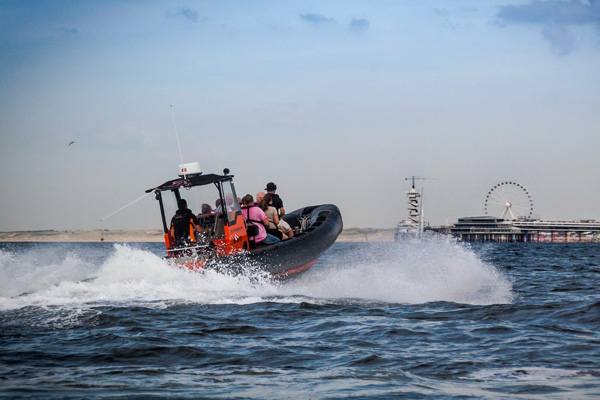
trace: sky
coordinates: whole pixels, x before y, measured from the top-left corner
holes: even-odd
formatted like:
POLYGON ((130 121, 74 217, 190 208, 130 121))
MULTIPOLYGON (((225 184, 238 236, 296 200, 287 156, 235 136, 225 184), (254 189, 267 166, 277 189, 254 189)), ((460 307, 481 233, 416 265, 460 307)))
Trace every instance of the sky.
POLYGON ((179 160, 178 135, 184 162, 200 161, 203 171, 218 173, 228 167, 234 176, 238 195, 260 191, 273 180, 288 211, 310 205, 332 203, 341 209, 345 227, 391 228, 407 216, 406 192, 412 176, 431 178, 414 182, 423 191, 424 219, 433 225, 451 224, 461 217, 483 215, 486 195, 497 183, 511 181, 522 185, 533 198, 534 215, 544 220, 600 219, 600 72, 600 0, 418 1, 142 1, 0 0, 0 214, 0 231, 116 229, 160 229, 157 202, 149 195, 104 221, 100 219, 145 195, 144 191, 176 177, 179 160))

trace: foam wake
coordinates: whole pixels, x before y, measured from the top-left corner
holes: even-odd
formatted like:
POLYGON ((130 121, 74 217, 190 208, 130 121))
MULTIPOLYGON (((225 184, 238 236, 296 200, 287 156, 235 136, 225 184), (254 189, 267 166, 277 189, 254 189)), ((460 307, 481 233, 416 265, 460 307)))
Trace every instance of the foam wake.
POLYGON ((297 292, 324 298, 354 298, 394 303, 421 303, 443 301, 478 305, 501 304, 510 303, 513 299, 512 285, 509 280, 490 265, 484 262, 467 244, 458 242, 448 236, 435 236, 395 243, 376 243, 357 244, 350 250, 329 259, 325 268, 314 269, 307 279, 297 285, 297 292))
POLYGON ((149 307, 165 307, 173 303, 242 304, 265 301, 290 302, 323 302, 343 300, 373 301, 393 303, 419 303, 443 301, 471 304, 493 304, 512 302, 511 282, 492 266, 484 262, 468 246, 443 237, 434 237, 424 240, 399 243, 368 243, 356 244, 338 243, 325 253, 315 267, 302 277, 287 283, 273 282, 263 273, 248 267, 248 273, 236 276, 210 271, 196 273, 174 267, 153 252, 124 245, 115 245, 111 252, 94 262, 82 256, 76 244, 53 251, 48 250, 19 253, 0 251, 0 271, 3 277, 0 287, 0 310, 18 309, 29 306, 48 307, 96 307, 100 305, 137 304, 149 307))
POLYGON ((7 279, 3 281, 0 290, 0 310, 15 309, 30 306, 58 306, 69 307, 125 304, 130 305, 137 304, 150 307, 164 307, 175 302, 228 303, 241 303, 259 301, 261 297, 275 295, 279 284, 270 281, 264 273, 256 272, 235 276, 208 271, 200 274, 175 267, 151 252, 138 249, 125 245, 115 245, 113 253, 104 261, 98 265, 91 265, 72 255, 66 255, 60 262, 46 263, 42 254, 38 254, 37 261, 29 264, 22 262, 26 259, 32 258, 32 254, 22 254, 16 255, 5 252, 0 253, 0 270, 7 279))

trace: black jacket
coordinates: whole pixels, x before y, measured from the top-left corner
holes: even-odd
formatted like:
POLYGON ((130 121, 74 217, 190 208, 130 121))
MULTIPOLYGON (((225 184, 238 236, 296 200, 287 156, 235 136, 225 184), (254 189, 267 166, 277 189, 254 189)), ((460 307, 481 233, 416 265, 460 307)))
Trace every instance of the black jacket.
POLYGON ((176 245, 183 245, 191 243, 190 232, 190 228, 194 226, 192 224, 198 225, 199 223, 195 215, 188 209, 183 210, 177 210, 171 221, 171 226, 174 230, 174 233, 176 245))

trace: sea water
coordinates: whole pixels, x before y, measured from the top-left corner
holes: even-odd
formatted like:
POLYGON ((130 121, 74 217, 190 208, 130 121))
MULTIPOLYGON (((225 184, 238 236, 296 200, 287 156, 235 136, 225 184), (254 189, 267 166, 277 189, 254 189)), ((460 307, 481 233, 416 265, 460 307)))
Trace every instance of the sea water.
POLYGON ((444 236, 395 243, 335 243, 306 274, 287 282, 274 282, 256 270, 239 276, 208 272, 199 274, 176 268, 163 261, 164 245, 156 243, 122 244, 98 243, 0 243, 0 398, 250 398, 254 399, 415 398, 458 399, 468 398, 579 399, 600 397, 600 244, 464 244, 444 236))

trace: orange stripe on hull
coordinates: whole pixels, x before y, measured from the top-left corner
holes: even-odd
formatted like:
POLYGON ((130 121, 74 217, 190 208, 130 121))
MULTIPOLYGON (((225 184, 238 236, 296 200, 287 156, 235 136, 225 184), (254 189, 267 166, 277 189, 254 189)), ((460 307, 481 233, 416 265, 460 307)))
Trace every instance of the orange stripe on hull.
POLYGON ((274 278, 280 278, 299 273, 309 269, 310 268, 315 264, 317 260, 315 260, 311 262, 299 267, 273 275, 274 278))
POLYGON ((204 268, 204 262, 194 261, 191 261, 187 262, 175 262, 175 265, 182 269, 187 269, 196 272, 202 272, 204 268))

